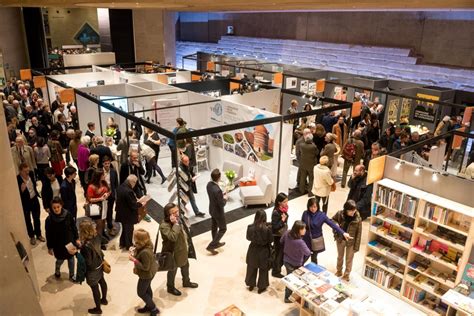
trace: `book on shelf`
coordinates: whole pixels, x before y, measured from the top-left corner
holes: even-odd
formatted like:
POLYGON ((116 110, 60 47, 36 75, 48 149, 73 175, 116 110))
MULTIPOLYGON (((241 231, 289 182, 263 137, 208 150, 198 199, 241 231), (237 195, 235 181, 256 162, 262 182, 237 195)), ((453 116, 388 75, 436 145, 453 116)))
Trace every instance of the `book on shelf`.
POLYGON ((404 290, 403 296, 407 298, 412 301, 417 303, 423 300, 426 296, 426 291, 419 289, 412 285, 407 283, 404 290))
POLYGON ((411 217, 414 217, 416 212, 417 205, 418 199, 412 197, 408 195, 404 194, 403 197, 402 204, 400 209, 400 213, 404 214, 411 217))
POLYGON ((394 278, 393 274, 392 274, 372 265, 366 263, 364 274, 367 278, 371 279, 377 283, 387 288, 392 288, 393 286, 394 278))
POLYGON ((426 205, 422 216, 432 221, 461 231, 466 233, 470 230, 471 217, 458 212, 453 211, 431 203, 426 203, 426 205))

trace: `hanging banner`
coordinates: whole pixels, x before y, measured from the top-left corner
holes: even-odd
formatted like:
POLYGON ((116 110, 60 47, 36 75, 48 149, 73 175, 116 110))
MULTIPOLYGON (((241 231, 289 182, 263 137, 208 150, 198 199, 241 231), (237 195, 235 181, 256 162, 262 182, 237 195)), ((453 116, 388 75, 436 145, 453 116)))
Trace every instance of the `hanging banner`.
POLYGON ((402 104, 400 113, 400 117, 404 117, 408 118, 410 117, 411 109, 411 100, 413 99, 403 98, 402 100, 402 104))
POLYGON ((32 78, 32 74, 31 69, 20 69, 20 79, 24 81, 25 80, 31 80, 32 78))
POLYGON ((59 91, 59 96, 61 100, 62 103, 71 103, 75 102, 75 96, 74 89, 70 88, 66 88, 68 89, 63 89, 59 91))
POLYGON ((398 118, 399 107, 400 103, 400 99, 391 99, 388 106, 388 112, 387 121, 390 122, 394 123, 397 122, 398 118))
POLYGON ((325 79, 319 79, 321 80, 317 80, 316 85, 316 92, 320 93, 324 92, 325 88, 325 79))
MULTIPOLYGON (((178 99, 160 99, 153 102, 153 107, 155 110, 153 114, 150 113, 150 116, 154 117, 155 121, 163 128, 167 130, 172 131, 176 126, 176 118, 180 117, 179 107, 173 107, 180 104, 178 99)), ((172 155, 167 145, 168 141, 168 137, 160 134, 160 142, 161 140, 160 149, 160 157, 168 157, 172 155)))
POLYGON ((34 76, 33 79, 33 83, 35 88, 46 88, 46 80, 45 76, 34 76))
MULTIPOLYGON (((427 101, 416 100, 416 105, 414 111, 413 118, 425 122, 434 123, 436 115, 437 105, 431 102, 427 101)), ((417 93, 417 97, 431 100, 435 101, 439 101, 439 96, 434 96, 425 94, 417 93)))

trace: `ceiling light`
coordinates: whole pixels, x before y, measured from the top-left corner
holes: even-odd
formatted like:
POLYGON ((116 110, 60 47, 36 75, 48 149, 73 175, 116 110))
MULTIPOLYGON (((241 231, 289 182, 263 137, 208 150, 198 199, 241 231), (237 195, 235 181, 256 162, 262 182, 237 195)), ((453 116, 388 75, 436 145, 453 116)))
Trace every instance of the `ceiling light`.
POLYGON ((433 182, 437 182, 438 180, 438 176, 439 172, 433 172, 432 176, 432 180, 433 182))
POLYGON ((417 167, 415 170, 414 174, 415 176, 419 176, 421 172, 421 170, 424 168, 420 166, 421 167, 417 167))

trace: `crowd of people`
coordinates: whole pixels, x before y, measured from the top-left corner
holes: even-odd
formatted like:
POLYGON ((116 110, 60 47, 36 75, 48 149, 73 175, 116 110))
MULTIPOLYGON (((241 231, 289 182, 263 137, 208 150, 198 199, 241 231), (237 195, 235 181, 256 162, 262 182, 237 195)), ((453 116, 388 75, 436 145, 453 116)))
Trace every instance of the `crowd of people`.
MULTIPOLYGON (((92 290, 95 306, 87 311, 92 314, 102 314, 102 306, 107 305, 107 284, 104 275, 110 267, 104 259, 105 244, 119 232, 114 222, 121 223, 120 249, 130 252, 129 258, 134 264, 134 272, 138 277, 137 294, 146 304, 137 312, 155 315, 160 312, 153 301, 152 281, 159 268, 154 257, 152 242, 148 231, 133 228, 142 219, 151 221, 144 211, 148 184, 153 176, 160 175, 162 184, 168 180, 158 164, 161 142, 158 133, 134 123, 124 138, 113 119, 109 119, 104 136, 96 135, 95 124, 90 121, 84 134, 79 127, 76 107, 62 103, 59 97, 50 106, 41 100, 41 90, 36 90, 27 82, 11 80, 4 90, 3 101, 7 122, 8 132, 27 231, 31 244, 46 242, 48 253, 56 258, 54 276, 60 280, 62 263, 67 260, 70 281, 78 283, 78 271, 74 258, 79 254, 77 266, 83 258, 85 269, 85 280, 92 290), (78 219, 78 200, 76 194, 76 180, 77 176, 85 198, 84 210, 87 218, 78 219), (45 224, 45 238, 41 229, 40 215, 41 211, 40 199, 43 208, 48 214, 45 224), (41 183, 41 193, 37 188, 37 182, 41 183)), ((390 126, 385 131, 381 130, 379 106, 362 108, 360 120, 352 121, 345 111, 293 121, 295 153, 298 163, 297 189, 303 194, 308 193, 307 208, 289 230, 288 196, 280 192, 276 197, 270 223, 264 210, 257 210, 253 224, 248 226, 246 236, 250 242, 246 258, 247 267, 245 282, 251 292, 257 286, 259 295, 269 287, 269 272, 276 278, 283 277, 282 266, 289 274, 309 260, 318 263, 318 255, 326 249, 321 226, 326 224, 334 231, 337 253, 336 275, 349 281, 354 253, 360 249, 362 221, 370 215, 372 186, 367 184, 367 168, 369 160, 420 141, 421 137, 407 128, 390 126), (350 188, 344 207, 331 218, 327 216, 330 192, 335 191, 337 168, 340 156, 344 159, 341 186, 350 188), (350 167, 353 174, 347 179, 350 167)), ((168 203, 164 208, 164 218, 158 229, 163 238, 162 253, 172 253, 174 264, 167 272, 167 292, 176 296, 183 294, 175 286, 176 270, 181 269, 184 288, 197 288, 198 284, 190 280, 189 258, 197 258, 187 222, 176 203, 168 203)), ((227 230, 224 210, 228 196, 220 188, 221 172, 214 168, 206 188, 212 225, 211 232, 212 240, 205 249, 213 255, 218 255, 217 249, 225 245, 222 239, 227 230)), ((177 166, 185 176, 186 195, 196 216, 205 217, 196 203, 196 158, 193 139, 167 142, 172 152, 172 168, 177 166)), ((187 133, 186 121, 177 117, 173 134, 187 133)), ((291 113, 298 112, 298 103, 291 101, 291 113)), ((289 303, 290 290, 286 288, 284 300, 289 303)), ((441 130, 450 123, 445 120, 441 130)))

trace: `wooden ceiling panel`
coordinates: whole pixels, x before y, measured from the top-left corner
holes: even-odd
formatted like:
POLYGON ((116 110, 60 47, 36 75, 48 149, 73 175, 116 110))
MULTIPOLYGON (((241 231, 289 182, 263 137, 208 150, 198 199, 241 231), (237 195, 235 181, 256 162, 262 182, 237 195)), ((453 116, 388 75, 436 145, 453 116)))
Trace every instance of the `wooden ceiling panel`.
POLYGON ((80 7, 137 8, 156 8, 177 11, 267 11, 290 10, 319 10, 323 11, 362 10, 460 10, 474 10, 474 0, 388 0, 384 1, 376 0, 321 0, 317 1, 311 0, 265 0, 251 1, 247 3, 240 0, 226 0, 222 1, 210 0, 164 0, 158 1, 154 0, 116 0, 110 1, 96 0, 0 0, 0 6, 47 7, 80 7))

